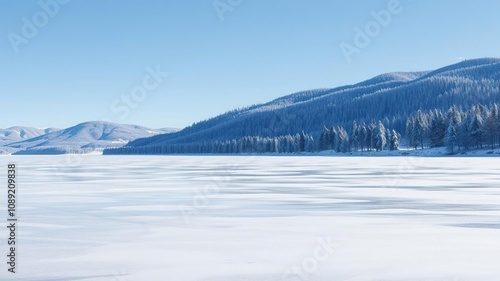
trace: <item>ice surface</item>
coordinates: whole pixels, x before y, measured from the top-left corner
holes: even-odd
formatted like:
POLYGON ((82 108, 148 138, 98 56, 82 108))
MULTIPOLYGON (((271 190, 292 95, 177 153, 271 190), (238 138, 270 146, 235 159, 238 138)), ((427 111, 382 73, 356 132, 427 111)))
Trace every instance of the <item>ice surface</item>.
MULTIPOLYGON (((323 157, 262 157, 244 156, 234 157, 84 156, 66 155, 62 156, 5 156, 0 158, 3 168, 11 161, 18 165, 19 194, 18 271, 16 275, 8 273, 6 264, 0 271, 0 280, 67 281, 141 280, 208 281, 266 281, 270 280, 353 281, 463 281, 500 280, 500 187, 499 158, 323 157)), ((7 249, 5 227, 1 227, 0 253, 5 257, 7 249)), ((0 192, 0 209, 6 215, 6 192, 0 192)))

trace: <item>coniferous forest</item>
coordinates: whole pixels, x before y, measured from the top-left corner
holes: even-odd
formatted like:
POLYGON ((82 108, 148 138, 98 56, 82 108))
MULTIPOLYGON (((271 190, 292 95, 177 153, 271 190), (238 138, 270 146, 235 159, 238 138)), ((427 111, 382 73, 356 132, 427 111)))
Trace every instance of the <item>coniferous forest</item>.
POLYGON ((200 153, 233 154, 238 153, 287 153, 332 150, 339 152, 397 150, 401 148, 419 149, 439 147, 447 147, 449 154, 474 149, 496 148, 500 145, 498 106, 500 102, 500 59, 468 60, 433 71, 384 74, 358 84, 329 89, 305 91, 280 98, 268 103, 231 111, 213 118, 196 123, 178 132, 136 140, 121 148, 105 150, 104 154, 167 154, 200 153))

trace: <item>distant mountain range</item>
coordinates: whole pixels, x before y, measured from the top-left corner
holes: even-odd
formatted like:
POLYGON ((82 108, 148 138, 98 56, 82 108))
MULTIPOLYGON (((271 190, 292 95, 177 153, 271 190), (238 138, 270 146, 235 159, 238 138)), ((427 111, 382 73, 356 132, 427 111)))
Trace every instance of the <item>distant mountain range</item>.
POLYGON ((369 123, 373 120, 381 120, 386 128, 394 129, 404 135, 406 123, 409 117, 416 114, 418 110, 426 111, 435 110, 447 111, 453 104, 459 108, 468 109, 478 103, 488 106, 500 102, 500 58, 485 58, 464 61, 432 71, 414 72, 400 72, 384 74, 354 85, 349 85, 335 88, 304 91, 279 98, 264 104, 255 105, 239 110, 234 110, 210 119, 196 123, 178 132, 139 139, 129 143, 126 149, 113 151, 113 153, 133 153, 135 147, 140 151, 168 151, 169 146, 185 146, 205 144, 251 137, 273 137, 298 134, 303 131, 318 140, 322 127, 335 125, 350 128, 353 121, 369 123))
POLYGON ((162 153, 190 151, 207 151, 207 146, 217 151, 223 151, 230 147, 229 151, 251 151, 252 146, 265 145, 267 151, 272 146, 289 146, 288 151, 294 151, 293 146, 315 146, 326 125, 332 132, 342 128, 339 133, 347 138, 352 132, 351 127, 355 120, 358 124, 379 124, 390 132, 396 132, 404 139, 408 120, 420 112, 446 112, 452 106, 456 106, 459 112, 469 111, 476 103, 490 109, 494 103, 500 103, 500 58, 485 58, 464 61, 432 71, 410 72, 399 72, 383 74, 357 84, 333 88, 310 90, 296 93, 278 98, 265 104, 253 105, 243 109, 234 110, 194 124, 181 130, 171 129, 162 129, 156 130, 134 125, 123 125, 104 122, 86 122, 67 129, 38 129, 22 127, 14 127, 0 131, 0 153, 34 154, 84 153, 99 150, 112 154, 145 153, 162 153))
POLYGON ((54 154, 77 153, 87 153, 102 150, 106 148, 119 147, 126 145, 129 141, 137 139, 177 131, 173 128, 155 129, 150 129, 142 126, 118 124, 107 122, 96 121, 94 122, 87 122, 65 129, 40 129, 25 127, 12 127, 4 130, 0 130, 0 153, 7 154, 54 154))
POLYGON ((46 134, 57 131, 60 129, 52 128, 44 129, 40 129, 28 127, 23 127, 18 126, 5 129, 0 129, 0 146, 8 145, 8 144, 21 141, 26 140, 46 134))

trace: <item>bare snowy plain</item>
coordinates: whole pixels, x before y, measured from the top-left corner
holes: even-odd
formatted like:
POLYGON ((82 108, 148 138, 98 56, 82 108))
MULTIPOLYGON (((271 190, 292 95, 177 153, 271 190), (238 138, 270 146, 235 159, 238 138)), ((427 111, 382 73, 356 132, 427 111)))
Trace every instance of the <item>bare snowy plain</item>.
MULTIPOLYGON (((18 261, 16 274, 9 273, 5 262, 0 272, 0 280, 65 281, 150 281, 261 281, 284 280, 337 281, 473 281, 500 281, 500 158, 322 157, 182 156, 67 156, 4 156, 0 158, 6 179, 8 162, 17 164, 18 186, 18 261)), ((0 250, 6 261, 8 232, 5 226, 1 228, 0 250)), ((7 225, 7 192, 1 192, 0 207, 4 216, 2 224, 7 225)))

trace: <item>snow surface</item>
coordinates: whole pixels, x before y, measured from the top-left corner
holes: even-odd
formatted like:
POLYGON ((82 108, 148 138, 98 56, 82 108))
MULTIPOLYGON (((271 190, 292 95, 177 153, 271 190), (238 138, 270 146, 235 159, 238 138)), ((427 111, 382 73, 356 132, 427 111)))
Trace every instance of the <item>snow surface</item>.
MULTIPOLYGON (((301 280, 322 281, 472 281, 499 280, 500 240, 500 158, 360 157, 287 157, 221 156, 217 157, 157 156, 140 157, 81 155, 0 157, 2 168, 14 161, 18 167, 19 223, 18 240, 19 272, 15 275, 8 273, 5 264, 0 272, 0 280, 67 281, 77 280, 90 281, 118 280, 237 281, 301 280), (303 275, 290 275, 290 270, 298 267, 303 275)), ((1 227, 0 253, 4 254, 7 248, 5 227, 1 227)), ((6 192, 0 192, 0 209, 6 211, 6 192)))

